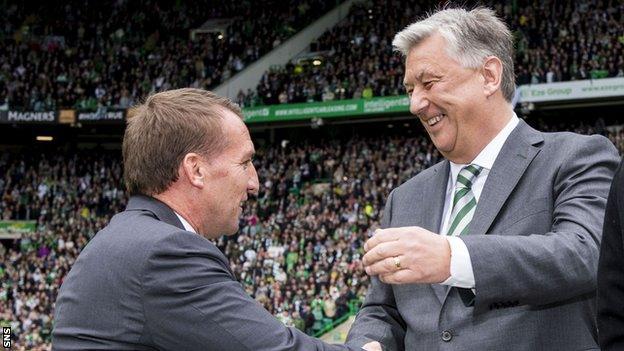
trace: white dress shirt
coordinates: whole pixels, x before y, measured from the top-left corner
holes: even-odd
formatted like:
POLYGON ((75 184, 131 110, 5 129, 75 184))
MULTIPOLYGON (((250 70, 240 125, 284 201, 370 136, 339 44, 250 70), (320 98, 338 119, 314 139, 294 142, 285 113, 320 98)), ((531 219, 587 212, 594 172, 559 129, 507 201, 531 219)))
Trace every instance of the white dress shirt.
POLYGON ((174 210, 175 215, 176 215, 183 225, 185 230, 192 232, 197 234, 197 233, 187 220, 185 219, 180 215, 176 212, 174 210))
MULTIPOLYGON (((481 193, 490 171, 499 153, 508 137, 520 121, 514 113, 511 119, 501 131, 496 136, 476 157, 470 164, 474 164, 482 167, 482 170, 474 182, 471 188, 478 205, 478 203, 481 193)), ((450 268, 451 276, 441 284, 464 288, 475 288, 475 281, 470 256, 467 248, 460 236, 447 236, 451 251, 451 257, 450 268)), ((450 173, 445 196, 445 202, 442 219, 440 226, 440 234, 444 235, 447 231, 450 224, 450 218, 452 210, 452 201, 454 196, 456 180, 460 170, 469 164, 457 164, 450 161, 450 173)))

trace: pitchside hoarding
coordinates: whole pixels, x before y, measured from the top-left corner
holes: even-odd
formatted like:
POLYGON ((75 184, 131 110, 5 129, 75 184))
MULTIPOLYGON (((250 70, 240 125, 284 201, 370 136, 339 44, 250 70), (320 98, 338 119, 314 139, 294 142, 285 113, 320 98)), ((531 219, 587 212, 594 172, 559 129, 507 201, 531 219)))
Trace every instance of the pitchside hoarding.
POLYGON ((0 111, 0 123, 11 124, 54 124, 58 123, 58 111, 0 111))
MULTIPOLYGON (((357 99, 307 103, 285 104, 244 108, 243 113, 246 123, 252 123, 304 120, 309 120, 314 118, 365 117, 373 115, 390 115, 398 113, 409 113, 409 100, 407 96, 376 97, 371 99, 357 99)), ((518 87, 519 95, 519 102, 543 103, 560 101, 589 100, 624 96, 624 77, 539 84, 525 85, 518 87)), ((82 124, 123 124, 129 114, 127 109, 102 108, 96 111, 63 110, 64 116, 62 123, 69 123, 78 122, 82 124)), ((54 111, 0 111, 0 123, 11 124, 54 124, 59 123, 59 111, 54 111)))
POLYGON ((313 103, 305 103, 274 105, 243 109, 244 118, 246 123, 252 123, 278 121, 298 120, 302 120, 314 118, 326 118, 345 117, 364 116, 374 114, 381 114, 403 112, 409 112, 409 101, 407 96, 394 96, 390 97, 380 97, 369 99, 342 100, 313 103))
POLYGON ((519 102, 531 102, 535 103, 544 102, 554 102, 568 100, 582 100, 613 97, 624 96, 624 77, 610 78, 550 83, 526 85, 519 87, 520 93, 520 98, 519 102))
POLYGON ((32 220, 0 220, 0 239, 17 239, 21 238, 23 234, 31 234, 35 232, 37 226, 36 221, 32 220))
POLYGON ((125 109, 113 109, 110 108, 106 109, 100 109, 96 111, 76 111, 76 121, 82 124, 97 123, 122 123, 125 121, 126 111, 125 109))
MULTIPOLYGON (((246 123, 270 122, 300 120, 315 118, 362 117, 372 114, 384 115, 398 112, 409 113, 409 100, 407 96, 394 96, 392 97, 378 97, 370 99, 345 100, 311 103, 285 104, 248 108, 242 109, 246 123)), ((518 87, 520 94, 518 103, 527 102, 535 103, 580 100, 588 100, 624 96, 624 77, 599 79, 527 85, 518 87)))

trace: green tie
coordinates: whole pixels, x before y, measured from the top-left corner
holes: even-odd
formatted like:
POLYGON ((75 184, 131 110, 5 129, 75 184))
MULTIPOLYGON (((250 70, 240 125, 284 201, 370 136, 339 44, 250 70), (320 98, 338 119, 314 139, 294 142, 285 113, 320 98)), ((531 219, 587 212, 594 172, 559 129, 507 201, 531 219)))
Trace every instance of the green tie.
POLYGON ((455 194, 453 200, 450 224, 446 234, 448 235, 457 236, 466 234, 476 208, 477 202, 471 187, 482 169, 480 166, 471 164, 462 168, 458 175, 455 190, 455 194))

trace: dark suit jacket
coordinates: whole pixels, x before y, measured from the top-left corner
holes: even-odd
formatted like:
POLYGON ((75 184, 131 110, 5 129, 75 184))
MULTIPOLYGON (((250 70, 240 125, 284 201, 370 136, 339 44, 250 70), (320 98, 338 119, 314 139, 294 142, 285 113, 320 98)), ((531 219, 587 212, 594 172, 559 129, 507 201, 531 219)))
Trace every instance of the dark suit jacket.
POLYGON ((624 233, 622 225, 624 221, 624 163, 621 163, 614 178, 607 203, 598 271, 597 309, 598 313, 598 332, 600 345, 603 350, 624 350, 624 233))
MULTIPOLYGON (((508 351, 565 350, 597 350, 595 311, 596 274, 603 217, 610 183, 618 162, 617 151, 609 140, 600 136, 583 136, 571 133, 540 133, 521 120, 503 146, 487 178, 467 235, 461 236, 470 254, 475 281, 476 298, 473 305, 467 307, 461 299, 457 289, 438 284, 387 285, 374 278, 363 306, 354 323, 347 339, 348 344, 360 346, 371 340, 379 341, 390 350, 504 350, 508 351)), ((449 172, 449 161, 443 161, 419 174, 394 190, 388 199, 382 221, 382 227, 420 226, 435 233, 439 230, 449 172)))
POLYGON ((109 225, 98 233, 83 250, 63 283, 56 303, 55 322, 53 333, 53 349, 58 350, 85 349, 130 350, 347 350, 345 346, 329 345, 306 335, 295 328, 287 328, 247 294, 230 270, 227 258, 210 241, 199 235, 185 230, 173 211, 163 203, 147 196, 135 196, 130 198, 127 209, 113 217, 109 225))

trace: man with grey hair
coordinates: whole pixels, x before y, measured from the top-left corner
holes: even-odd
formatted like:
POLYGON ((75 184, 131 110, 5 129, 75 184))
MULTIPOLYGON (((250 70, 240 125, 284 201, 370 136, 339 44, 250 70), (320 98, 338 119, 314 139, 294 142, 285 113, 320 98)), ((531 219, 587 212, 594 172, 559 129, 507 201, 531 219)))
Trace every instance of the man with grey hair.
POLYGON ((410 112, 420 120, 436 147, 446 159, 421 173, 392 191, 387 201, 381 228, 365 245, 364 267, 373 280, 370 290, 348 336, 348 343, 357 346, 377 340, 388 350, 597 350, 594 301, 597 262, 603 216, 611 178, 618 163, 617 150, 603 136, 583 136, 571 133, 540 133, 517 118, 510 102, 514 93, 512 34, 490 9, 477 8, 470 11, 462 9, 443 9, 409 26, 395 36, 393 46, 405 56, 405 85, 410 101, 410 112))

